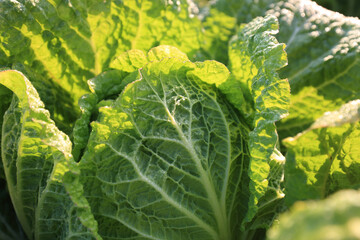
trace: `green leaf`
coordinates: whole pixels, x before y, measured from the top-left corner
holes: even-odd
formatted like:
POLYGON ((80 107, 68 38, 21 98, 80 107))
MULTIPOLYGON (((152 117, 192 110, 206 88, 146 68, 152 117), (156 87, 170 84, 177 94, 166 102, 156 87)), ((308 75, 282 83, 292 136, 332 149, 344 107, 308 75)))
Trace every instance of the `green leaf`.
POLYGON ((74 102, 85 93, 89 92, 86 81, 107 69, 112 59, 121 53, 131 49, 147 50, 160 44, 175 45, 194 59, 200 46, 200 21, 192 16, 191 7, 185 0, 179 1, 148 0, 144 1, 96 1, 92 0, 84 1, 14 1, 6 0, 0 2, 0 29, 2 33, 0 37, 0 56, 4 56, 0 64, 10 66, 15 63, 20 63, 37 73, 60 85, 74 98, 74 102))
MULTIPOLYGON (((255 4, 251 1, 218 0, 210 9, 210 13, 205 20, 205 28, 209 31, 204 33, 209 36, 209 51, 220 51, 209 55, 213 58, 218 55, 224 58, 224 50, 236 26, 235 21, 239 24, 249 21, 257 16, 263 16, 267 14, 275 15, 279 20, 280 30, 276 37, 281 42, 285 43, 288 60, 288 66, 280 70, 280 78, 288 78, 291 88, 291 102, 289 116, 277 124, 279 134, 281 138, 293 136, 309 127, 312 123, 326 111, 335 110, 348 101, 360 98, 360 71, 360 63, 359 59, 360 53, 360 42, 359 38, 360 24, 359 18, 347 17, 319 6, 310 0, 266 1, 259 1, 255 4), (217 30, 219 25, 224 27, 217 30)), ((226 62, 226 58, 220 60, 226 62)))
POLYGON ((314 122, 310 128, 293 138, 288 138, 283 141, 284 145, 288 148, 287 159, 285 167, 285 180, 286 196, 285 201, 288 206, 299 200, 316 199, 322 199, 326 197, 330 194, 341 189, 356 188, 360 188, 360 153, 358 147, 360 140, 360 126, 359 122, 360 116, 360 100, 356 100, 348 103, 341 107, 338 111, 328 112, 314 122))
MULTIPOLYGON (((275 17, 269 15, 264 18, 257 18, 247 25, 242 25, 237 33, 231 40, 229 44, 229 67, 234 77, 233 84, 225 86, 219 88, 227 94, 230 101, 241 111, 243 115, 252 120, 256 107, 258 112, 265 111, 264 104, 268 105, 266 111, 278 112, 279 116, 287 113, 286 105, 288 104, 289 92, 287 80, 280 80, 276 71, 287 64, 286 54, 283 49, 285 48, 284 44, 279 44, 274 36, 278 31, 278 23, 275 17), (238 86, 240 86, 244 96, 241 100, 237 98, 240 90, 238 86), (261 99, 267 95, 266 99, 261 99), (274 92, 274 96, 270 95, 274 92)), ((278 115, 277 120, 280 120, 278 115)))
POLYGON ((186 61, 189 60, 186 54, 185 54, 175 47, 164 45, 152 48, 147 54, 143 50, 133 49, 123 53, 118 56, 109 64, 110 70, 100 74, 93 78, 88 81, 89 86, 91 91, 96 94, 99 100, 101 100, 113 95, 119 94, 123 90, 126 85, 140 77, 141 76, 137 74, 131 76, 127 78, 131 73, 135 72, 149 62, 166 58, 172 58, 172 57, 186 61))
MULTIPOLYGON (((126 85, 140 78, 140 73, 137 71, 148 62, 161 60, 165 58, 176 58, 185 61, 189 61, 188 56, 175 47, 165 45, 152 48, 148 53, 144 53, 142 50, 133 49, 121 54, 110 63, 111 70, 102 73, 88 81, 88 85, 93 94, 84 95, 79 101, 79 105, 82 113, 79 119, 76 121, 73 134, 74 147, 72 152, 75 160, 79 160, 87 144, 90 132, 90 121, 97 113, 96 104, 105 99, 117 97, 122 91, 126 85)), ((210 61, 203 65, 209 68, 218 66, 222 67, 223 71, 228 71, 225 66, 218 64, 211 64, 210 61)), ((222 71, 217 70, 221 76, 222 71)))
POLYGON ((4 115, 2 130, 1 154, 9 192, 17 215, 29 239, 55 239, 73 235, 86 237, 100 238, 97 234, 97 228, 96 223, 91 214, 88 204, 82 194, 82 187, 78 180, 79 173, 71 155, 71 143, 68 136, 58 130, 51 119, 48 111, 44 109, 44 105, 36 91, 27 78, 19 72, 10 70, 0 72, 0 83, 15 93, 10 106, 4 115))
MULTIPOLYGON (((278 24, 277 19, 273 16, 269 15, 264 18, 259 17, 255 19, 248 24, 241 26, 238 33, 231 40, 229 45, 230 69, 233 75, 224 83, 218 87, 227 97, 232 104, 244 115, 248 122, 252 123, 253 129, 249 135, 249 145, 251 160, 249 169, 251 198, 249 204, 249 211, 245 222, 250 222, 258 211, 260 198, 264 197, 269 188, 270 168, 271 155, 276 151, 277 138, 278 138, 275 126, 275 122, 287 115, 290 95, 288 80, 279 78, 277 71, 287 63, 286 54, 284 51, 284 44, 279 44, 273 35, 278 32, 278 24)), ((282 198, 280 187, 279 185, 276 196, 282 198)))
POLYGON ((79 99, 79 105, 82 112, 80 118, 76 122, 73 131, 73 140, 74 146, 72 150, 72 154, 75 160, 78 161, 83 151, 86 147, 88 140, 90 132, 90 128, 89 123, 90 125, 91 118, 94 113, 96 109, 96 105, 98 102, 98 98, 96 94, 87 94, 79 99))
POLYGON ((317 239, 319 240, 334 239, 344 240, 349 239, 359 239, 360 237, 359 227, 360 221, 360 208, 359 204, 360 200, 360 192, 353 190, 343 190, 331 196, 327 199, 319 201, 297 202, 290 210, 279 217, 279 224, 271 228, 268 232, 268 240, 287 239, 300 240, 317 239))
POLYGON ((230 16, 214 7, 210 8, 210 14, 203 20, 204 36, 205 41, 202 47, 202 54, 204 55, 203 59, 213 59, 224 63, 228 63, 228 55, 227 55, 229 39, 233 36, 235 32, 236 22, 236 17, 230 16))
POLYGON ((279 214, 283 211, 284 201, 284 196, 285 196, 283 187, 284 171, 285 158, 276 148, 269 160, 270 170, 268 178, 267 177, 268 185, 265 194, 260 198, 257 207, 257 211, 254 217, 245 225, 249 235, 259 229, 268 229, 273 223, 277 218, 279 214))
POLYGON ((272 10, 268 12, 278 15, 281 30, 277 37, 282 42, 286 43, 286 51, 288 55, 289 65, 281 71, 280 76, 288 78, 291 88, 291 104, 289 117, 278 123, 278 130, 281 137, 293 136, 309 127, 313 122, 325 112, 335 110, 348 101, 360 98, 360 20, 356 18, 346 17, 340 14, 327 10, 308 0, 292 0, 285 3, 280 3, 272 10))
POLYGON ((205 40, 202 46, 203 54, 209 59, 214 59, 226 63, 228 62, 228 57, 227 53, 228 47, 228 43, 231 37, 236 33, 236 29, 239 24, 249 22, 258 16, 264 16, 269 4, 276 1, 274 0, 271 1, 267 0, 259 0, 255 2, 250 0, 218 0, 210 2, 209 10, 204 10, 201 16, 203 19, 204 36, 205 40))
POLYGON ((229 16, 235 17, 238 24, 251 22, 255 17, 264 15, 265 12, 269 6, 273 3, 277 1, 278 0, 258 0, 255 4, 253 1, 249 0, 244 0, 240 1, 234 0, 218 0, 212 7, 225 14, 229 16))
POLYGON ((231 239, 237 236, 240 230, 241 219, 245 216, 249 196, 247 171, 249 159, 246 141, 249 129, 238 116, 235 109, 226 101, 216 88, 216 80, 225 81, 229 73, 222 64, 213 62, 193 63, 173 58, 167 58, 149 63, 140 70, 141 79, 130 83, 113 103, 100 108, 97 120, 91 124, 92 130, 86 152, 80 161, 81 177, 86 197, 89 202, 95 218, 99 224, 99 233, 105 240, 117 237, 139 239, 231 239))
POLYGON ((44 104, 46 109, 50 112, 50 116, 54 121, 56 125, 60 130, 69 135, 72 133, 72 129, 75 121, 79 115, 79 111, 78 107, 74 103, 71 94, 62 87, 51 79, 46 77, 41 74, 34 72, 34 70, 22 64, 14 64, 11 69, 16 70, 20 72, 27 77, 38 93, 41 100, 44 104))

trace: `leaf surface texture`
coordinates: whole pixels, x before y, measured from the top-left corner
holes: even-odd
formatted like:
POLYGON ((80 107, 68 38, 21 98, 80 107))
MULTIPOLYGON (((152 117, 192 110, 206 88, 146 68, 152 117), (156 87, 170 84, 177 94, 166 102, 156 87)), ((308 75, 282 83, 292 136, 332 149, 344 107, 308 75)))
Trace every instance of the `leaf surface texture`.
MULTIPOLYGON (((112 104, 101 107, 97 121, 92 123, 92 129, 87 150, 80 162, 81 176, 86 196, 92 208, 95 218, 99 224, 99 232, 106 240, 116 236, 124 238, 153 239, 232 239, 239 229, 239 225, 246 212, 248 195, 247 188, 248 181, 247 170, 249 162, 248 150, 245 140, 249 129, 239 117, 234 108, 220 97, 221 93, 214 87, 207 83, 211 78, 204 76, 215 76, 206 72, 206 65, 219 65, 218 69, 222 69, 221 64, 214 62, 206 62, 200 65, 173 58, 166 58, 148 64, 140 71, 141 79, 129 84, 112 104), (114 229, 108 227, 115 224, 120 227, 114 229)), ((216 81, 225 81, 228 75, 220 72, 217 76, 216 81)))

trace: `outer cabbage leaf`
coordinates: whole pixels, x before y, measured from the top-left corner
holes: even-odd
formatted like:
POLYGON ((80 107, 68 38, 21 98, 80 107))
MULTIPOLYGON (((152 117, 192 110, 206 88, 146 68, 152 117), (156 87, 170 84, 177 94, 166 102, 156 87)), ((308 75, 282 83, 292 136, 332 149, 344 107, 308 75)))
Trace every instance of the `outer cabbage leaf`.
POLYGON ((326 197, 330 194, 341 189, 356 188, 360 188, 360 152, 359 148, 360 138, 360 126, 359 122, 360 116, 360 100, 356 100, 343 105, 338 111, 328 112, 320 118, 307 130, 293 138, 287 138, 283 142, 288 149, 286 157, 285 172, 285 182, 286 196, 285 201, 288 206, 298 200, 317 199, 321 199, 326 197))
POLYGON ((261 112, 266 108, 258 109, 263 104, 273 104, 273 106, 267 106, 268 111, 278 112, 277 115, 284 115, 288 112, 286 107, 288 103, 289 91, 287 80, 280 80, 276 71, 286 65, 287 61, 284 44, 279 44, 274 36, 278 31, 278 23, 275 17, 269 15, 264 18, 258 17, 248 24, 241 26, 237 34, 231 40, 229 44, 229 68, 233 75, 231 80, 220 86, 220 88, 227 96, 230 101, 241 111, 244 116, 252 121, 254 117, 255 111, 261 112), (269 96, 262 100, 258 99, 260 95, 263 99, 265 94, 269 95, 271 92, 275 92, 275 87, 277 87, 278 94, 273 96, 269 96), (239 87, 244 95, 239 94, 239 87))
POLYGON ((283 186, 284 182, 284 170, 285 158, 277 149, 271 154, 269 162, 270 170, 267 180, 268 184, 265 193, 257 202, 255 215, 252 208, 247 215, 248 217, 244 223, 246 231, 245 239, 257 239, 256 237, 254 238, 254 234, 262 234, 262 229, 267 229, 274 224, 278 217, 279 213, 284 212, 284 195, 285 197, 283 186))
POLYGON ((20 72, 9 70, 0 72, 0 83, 15 93, 9 108, 4 115, 2 130, 1 154, 9 192, 17 215, 29 239, 63 239, 100 238, 97 234, 97 225, 90 212, 89 206, 82 194, 82 187, 78 181, 77 175, 79 174, 77 167, 71 157, 71 143, 68 136, 58 130, 44 106, 35 89, 28 80, 20 72))
POLYGON ((200 43, 199 19, 191 18, 191 7, 185 0, 181 1, 146 0, 142 1, 95 1, 91 0, 83 1, 76 0, 72 1, 42 1, 6 0, 0 2, 0 29, 2 33, 0 37, 0 54, 3 58, 0 63, 9 67, 14 63, 21 63, 36 72, 50 79, 60 85, 74 97, 75 101, 89 90, 85 81, 105 70, 113 58, 123 52, 134 48, 138 49, 147 50, 159 44, 167 44, 176 46, 194 58, 200 43))
POLYGON ((218 0, 210 9, 209 15, 205 20, 205 29, 208 29, 209 40, 207 42, 210 51, 220 49, 219 52, 211 53, 214 58, 218 55, 222 56, 228 42, 234 31, 236 24, 247 22, 257 16, 263 16, 267 14, 275 15, 279 20, 280 30, 276 37, 281 42, 285 43, 289 65, 280 71, 280 77, 288 78, 292 91, 289 117, 277 124, 280 137, 293 136, 309 127, 312 123, 326 111, 335 110, 348 101, 360 98, 360 69, 360 63, 359 59, 360 51, 360 22, 358 18, 346 17, 338 13, 330 11, 309 0, 296 0, 282 1, 278 0, 266 1, 259 1, 255 4, 251 1, 218 0), (214 21, 226 27, 223 28, 212 27, 214 21))
POLYGON ((235 105, 252 125, 253 129, 250 133, 249 142, 249 146, 251 158, 249 173, 251 179, 250 186, 251 198, 249 204, 249 211, 245 222, 251 222, 258 210, 259 206, 266 206, 266 202, 273 203, 274 199, 281 199, 283 196, 280 185, 282 175, 277 175, 277 186, 269 186, 269 180, 274 177, 271 172, 271 156, 279 155, 279 164, 283 164, 283 158, 277 151, 275 147, 277 143, 278 138, 275 126, 275 122, 287 115, 290 95, 289 84, 287 79, 280 79, 276 71, 287 63, 286 54, 284 51, 284 44, 279 44, 273 35, 278 32, 278 23, 275 17, 269 15, 264 18, 259 17, 247 24, 241 26, 238 33, 231 40, 229 46, 230 68, 232 75, 226 82, 218 87, 226 95, 230 102, 235 105), (273 192, 275 190, 275 198, 265 197, 267 191, 273 192), (261 205, 259 202, 262 197, 270 201, 261 200, 261 205))
POLYGON ((27 77, 38 93, 41 100, 44 104, 46 109, 49 111, 51 119, 53 119, 56 125, 60 130, 69 135, 71 134, 74 123, 77 118, 79 114, 79 109, 73 101, 72 95, 57 83, 43 75, 38 73, 26 66, 22 64, 13 64, 11 69, 16 70, 20 72, 27 77))
POLYGON ((318 201, 298 202, 290 209, 290 211, 280 216, 279 223, 269 230, 268 235, 269 240, 287 239, 298 240, 305 240, 314 239, 321 240, 336 239, 340 240, 355 239, 359 239, 360 237, 359 227, 360 223, 360 192, 353 190, 343 190, 331 196, 327 199, 318 201))
POLYGON ((290 115, 278 125, 278 130, 281 137, 293 136, 309 127, 313 122, 325 112, 335 110, 348 101, 360 98, 360 22, 359 18, 346 17, 340 14, 327 10, 308 0, 292 0, 278 4, 267 13, 275 14, 279 19, 281 29, 277 37, 282 42, 286 43, 286 51, 288 55, 289 66, 281 70, 280 76, 289 78, 292 93, 291 98, 290 115))
POLYGON ((92 130, 87 148, 79 164, 86 198, 99 225, 99 233, 105 239, 232 239, 237 237, 240 231, 240 224, 246 213, 249 196, 248 188, 249 180, 247 173, 249 158, 246 141, 248 128, 231 104, 226 101, 213 84, 222 83, 229 75, 222 64, 210 61, 196 64, 174 58, 166 58, 160 61, 153 61, 140 70, 140 79, 127 85, 118 98, 100 108, 97 120, 91 124, 92 130))

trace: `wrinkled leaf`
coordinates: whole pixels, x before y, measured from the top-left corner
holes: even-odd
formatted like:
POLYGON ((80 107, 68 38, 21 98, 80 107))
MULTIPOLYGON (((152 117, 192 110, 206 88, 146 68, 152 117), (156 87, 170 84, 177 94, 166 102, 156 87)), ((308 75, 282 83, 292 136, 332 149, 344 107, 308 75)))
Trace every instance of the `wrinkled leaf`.
POLYGON ((56 83, 70 93, 74 102, 85 93, 90 92, 85 81, 99 74, 108 68, 110 61, 121 53, 131 49, 147 50, 160 44, 167 44, 176 46, 194 58, 200 43, 200 36, 199 19, 192 17, 192 7, 185 1, 165 1, 161 0, 149 1, 95 1, 91 0, 85 1, 15 1, 6 0, 0 2, 0 29, 2 33, 0 37, 0 47, 1 65, 10 66, 15 63, 21 63, 33 71, 56 83))
MULTIPOLYGON (((219 51, 210 55, 214 58, 218 55, 223 58, 223 54, 236 26, 235 21, 239 24, 249 21, 257 16, 274 15, 279 19, 280 31, 276 36, 279 41, 285 43, 288 60, 288 66, 280 70, 280 78, 288 78, 291 88, 291 101, 289 117, 277 124, 279 134, 281 138, 293 136, 309 127, 312 123, 326 111, 335 110, 348 101, 360 98, 360 63, 359 59, 360 53, 360 22, 358 18, 344 16, 340 14, 326 9, 309 0, 269 1, 259 1, 255 3, 251 1, 218 0, 215 4, 211 5, 209 13, 204 24, 209 30, 210 40, 206 40, 210 47, 208 51, 219 51), (219 24, 226 26, 217 30, 219 24)), ((226 62, 227 58, 220 61, 226 62)))
POLYGON ((337 111, 327 113, 319 119, 307 130, 293 138, 288 138, 283 141, 288 150, 286 157, 287 159, 285 169, 286 205, 292 205, 296 200, 318 199, 322 199, 328 196, 329 194, 342 189, 355 188, 360 188, 360 153, 359 149, 360 135, 360 126, 359 122, 360 116, 360 100, 356 100, 348 103, 343 106, 337 111))
MULTIPOLYGON (((111 62, 110 65, 111 70, 102 73, 88 81, 89 88, 93 92, 80 98, 79 104, 82 114, 75 124, 73 135, 74 135, 73 143, 74 141, 73 155, 75 160, 78 161, 82 154, 87 144, 90 132, 90 122, 92 118, 96 118, 97 110, 97 104, 103 100, 107 100, 112 98, 116 98, 122 91, 126 85, 140 78, 139 69, 149 62, 166 58, 176 58, 185 61, 189 61, 188 57, 178 49, 172 46, 162 45, 151 49, 148 53, 135 49, 122 53, 111 62)), ((225 66, 221 65, 221 66, 227 70, 225 66)), ((219 74, 223 74, 220 70, 219 74)))
POLYGON ((219 92, 206 82, 216 83, 215 79, 210 80, 211 76, 220 82, 226 80, 228 73, 220 63, 208 62, 194 64, 173 58, 150 62, 140 71, 141 79, 128 85, 113 103, 100 108, 97 120, 91 124, 92 130, 86 152, 80 162, 82 183, 95 218, 99 224, 99 232, 105 240, 119 235, 123 238, 148 239, 230 239, 239 234, 241 219, 245 216, 248 198, 248 181, 247 170, 249 158, 245 141, 248 131, 246 126, 228 102, 224 101, 219 92), (208 77, 206 73, 214 65, 221 72, 210 71, 208 77))
MULTIPOLYGON (((232 75, 225 83, 219 86, 220 89, 234 106, 239 109, 253 128, 249 136, 249 146, 251 158, 249 173, 251 181, 250 186, 251 198, 249 204, 249 211, 245 222, 250 222, 258 211, 259 205, 259 200, 265 195, 268 190, 272 192, 274 188, 269 188, 269 179, 273 177, 271 174, 270 163, 272 154, 276 151, 277 138, 278 138, 275 126, 275 122, 286 116, 288 109, 290 93, 288 81, 285 79, 280 79, 276 71, 287 63, 286 55, 283 44, 279 44, 273 35, 278 32, 278 23, 275 17, 269 15, 264 18, 256 18, 248 24, 241 26, 238 33, 231 40, 229 46, 230 68, 232 75)), ((283 197, 280 186, 278 184, 275 196, 279 198, 283 197)), ((283 177, 280 174, 278 182, 283 177)))
POLYGON ((17 215, 29 239, 62 239, 73 234, 82 237, 100 238, 97 234, 97 225, 89 211, 88 205, 82 194, 82 187, 76 179, 79 173, 71 155, 71 143, 68 136, 58 130, 44 106, 35 89, 24 75, 16 71, 9 70, 0 72, 0 83, 15 93, 9 108, 4 115, 2 130, 1 154, 9 192, 17 215), (68 194, 72 195, 71 199, 68 194))
POLYGON ((207 59, 214 59, 226 63, 228 62, 228 57, 227 53, 229 40, 236 32, 236 27, 240 24, 249 22, 258 16, 264 16, 267 9, 271 2, 275 2, 275 0, 270 1, 268 0, 259 0, 255 2, 251 0, 219 0, 215 1, 211 1, 210 5, 203 9, 200 16, 203 18, 204 36, 205 42, 202 46, 203 53, 207 59))
POLYGON ((288 56, 289 65, 281 71, 280 76, 288 77, 291 88, 291 104, 289 117, 283 120, 278 126, 278 130, 281 137, 293 136, 309 127, 317 118, 327 111, 335 110, 348 101, 360 98, 360 19, 348 17, 325 9, 308 0, 293 0, 286 3, 280 3, 272 10, 268 12, 276 15, 279 19, 281 29, 277 37, 280 41, 285 43, 288 56))

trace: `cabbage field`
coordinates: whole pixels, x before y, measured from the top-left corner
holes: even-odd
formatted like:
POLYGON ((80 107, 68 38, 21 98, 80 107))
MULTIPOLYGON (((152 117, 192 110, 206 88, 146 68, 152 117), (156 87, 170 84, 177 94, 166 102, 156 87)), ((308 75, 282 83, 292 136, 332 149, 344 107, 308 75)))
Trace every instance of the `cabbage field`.
MULTIPOLYGON (((87 239, 162 240, 297 240, 360 239, 360 20, 325 8, 310 0, 220 0, 214 1, 164 0, 0 0, 0 7, 0 154, 0 240, 83 240, 87 239)), ((346 11, 356 13, 357 2, 351 0, 346 11)))

